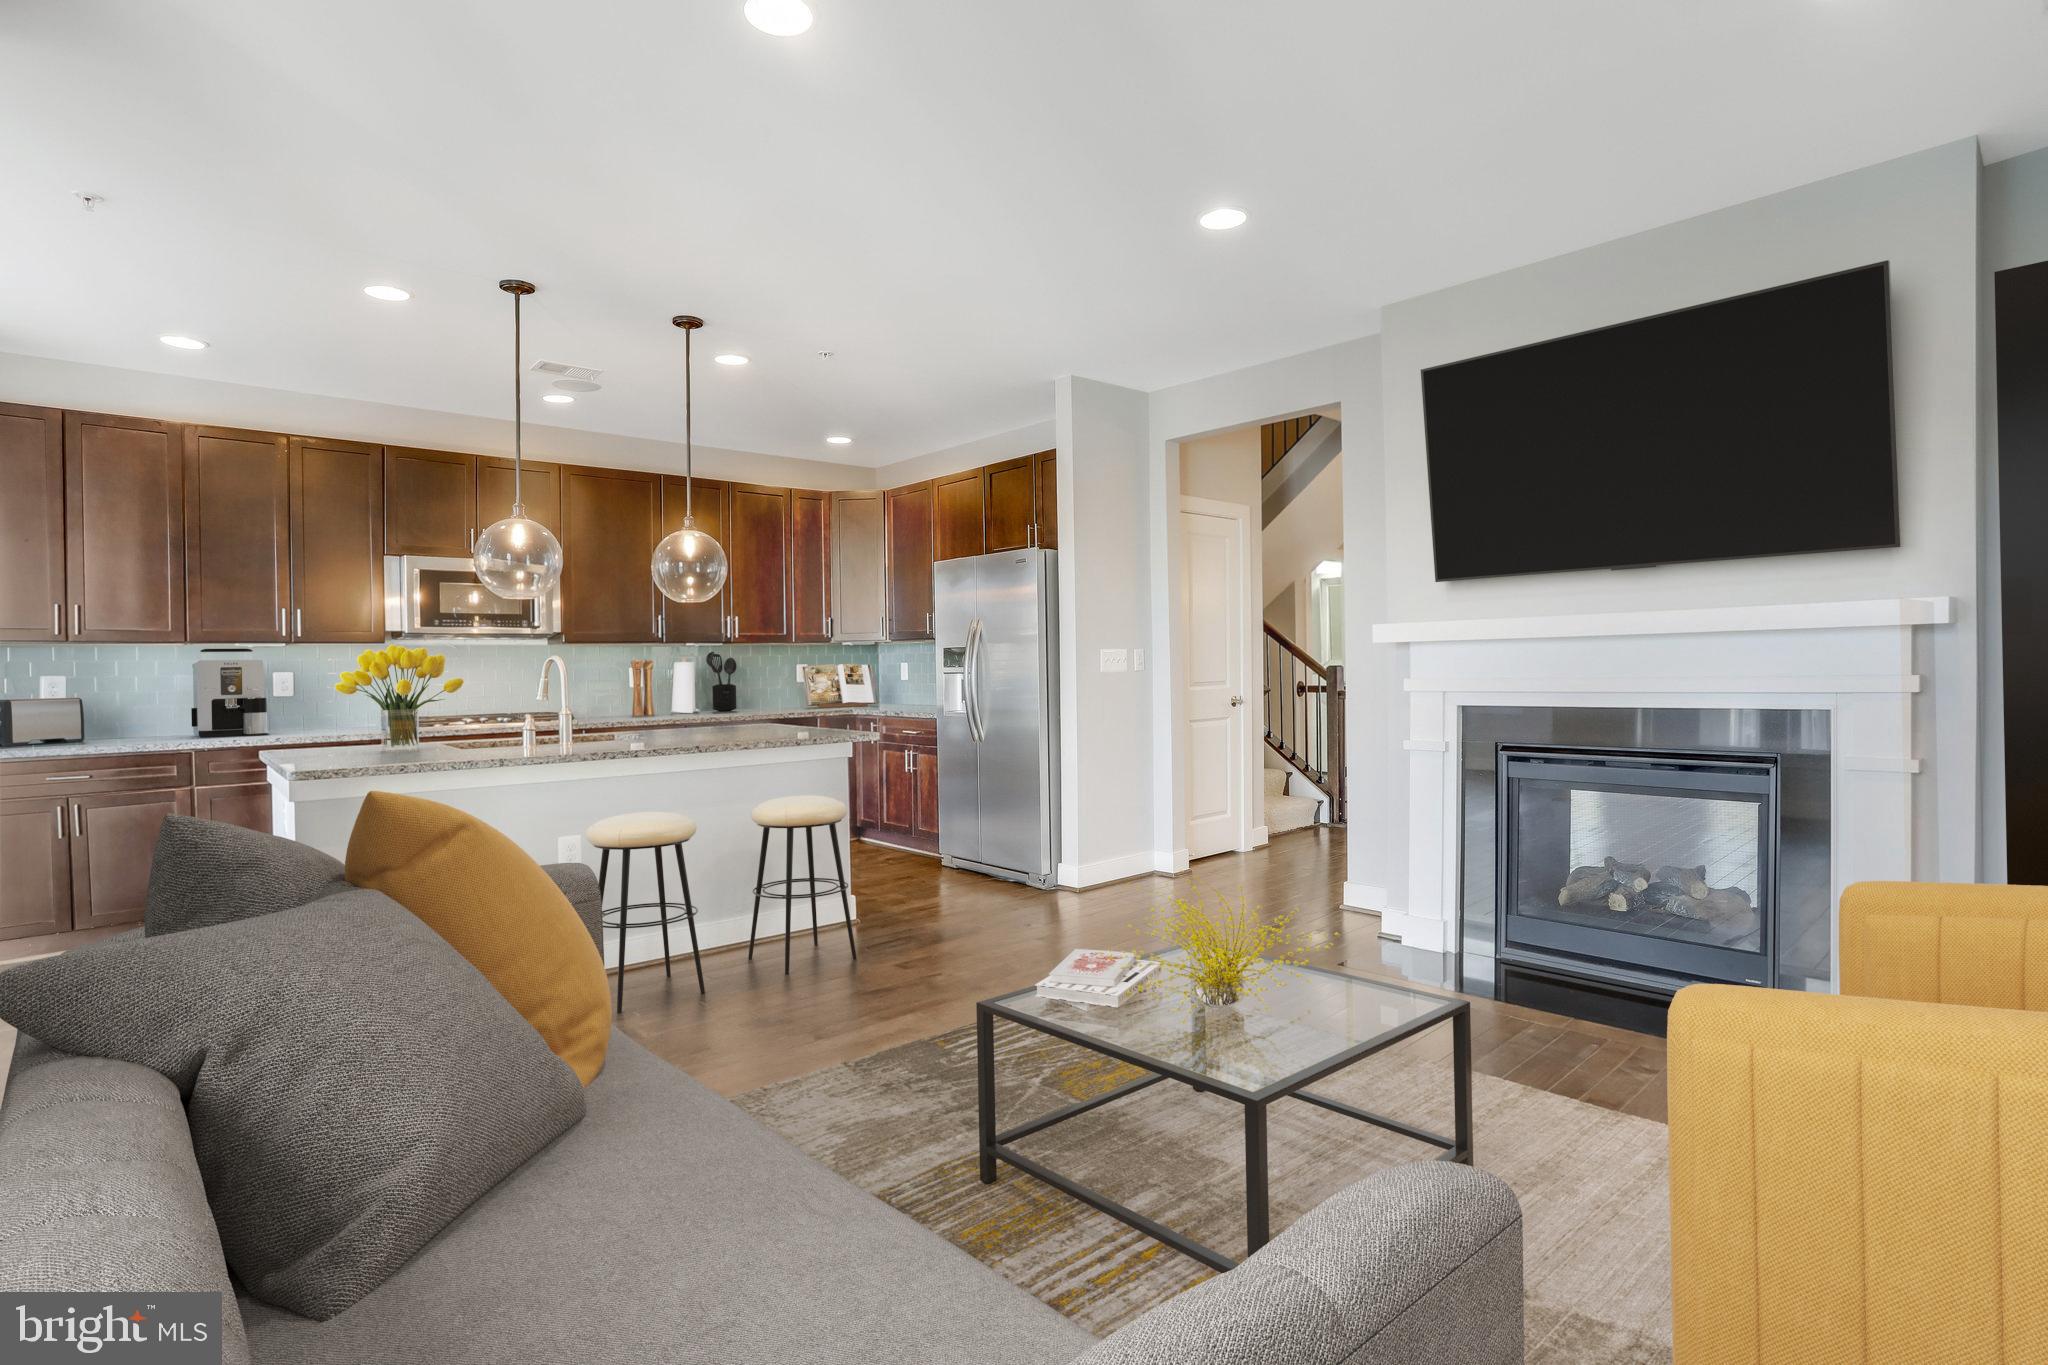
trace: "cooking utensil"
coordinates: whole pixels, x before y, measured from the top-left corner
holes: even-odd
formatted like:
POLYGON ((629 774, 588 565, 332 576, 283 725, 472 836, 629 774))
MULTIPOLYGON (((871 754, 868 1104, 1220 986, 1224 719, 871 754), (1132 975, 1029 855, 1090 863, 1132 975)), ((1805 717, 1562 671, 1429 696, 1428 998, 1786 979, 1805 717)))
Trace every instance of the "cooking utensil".
POLYGON ((714 675, 720 674, 725 661, 719 653, 713 651, 706 656, 705 664, 708 670, 714 675))
POLYGON ((724 674, 729 681, 736 673, 738 666, 738 661, 728 656, 724 661, 724 674))

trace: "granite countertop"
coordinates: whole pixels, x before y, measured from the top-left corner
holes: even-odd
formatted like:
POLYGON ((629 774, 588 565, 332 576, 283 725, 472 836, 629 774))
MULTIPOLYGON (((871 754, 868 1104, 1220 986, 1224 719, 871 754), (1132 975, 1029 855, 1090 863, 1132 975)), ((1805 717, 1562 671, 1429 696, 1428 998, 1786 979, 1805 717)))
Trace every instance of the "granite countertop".
MULTIPOLYGON (((193 734, 89 739, 81 742, 0 748, 0 762, 27 760, 64 760, 148 753, 377 742, 382 733, 374 727, 355 729, 292 731, 253 736, 201 737, 193 734)), ((575 716, 576 730, 621 728, 642 729, 750 724, 837 714, 928 720, 937 714, 934 705, 874 705, 747 712, 667 714, 645 717, 617 716, 575 716)), ((485 733, 517 732, 518 720, 484 723, 479 718, 453 715, 428 719, 422 733, 429 742, 485 733)), ((554 712, 534 711, 539 733, 553 734, 554 712)))
POLYGON ((269 770, 297 782, 370 776, 383 777, 445 772, 620 761, 733 752, 824 746, 876 741, 872 734, 780 724, 756 723, 661 727, 579 738, 566 755, 545 740, 528 756, 518 742, 470 739, 424 743, 415 750, 389 750, 379 747, 344 747, 268 750, 263 756, 269 770))

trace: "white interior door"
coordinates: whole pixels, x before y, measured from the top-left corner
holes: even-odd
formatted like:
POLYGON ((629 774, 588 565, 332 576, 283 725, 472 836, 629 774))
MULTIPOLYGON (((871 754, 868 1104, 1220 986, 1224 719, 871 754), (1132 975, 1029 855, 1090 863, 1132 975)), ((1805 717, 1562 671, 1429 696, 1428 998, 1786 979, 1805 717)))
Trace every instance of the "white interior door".
POLYGON ((1244 523, 1235 517, 1183 509, 1183 576, 1180 600, 1180 635, 1185 644, 1184 705, 1185 725, 1186 835, 1190 859, 1238 849, 1243 842, 1243 724, 1245 689, 1243 573, 1244 523))

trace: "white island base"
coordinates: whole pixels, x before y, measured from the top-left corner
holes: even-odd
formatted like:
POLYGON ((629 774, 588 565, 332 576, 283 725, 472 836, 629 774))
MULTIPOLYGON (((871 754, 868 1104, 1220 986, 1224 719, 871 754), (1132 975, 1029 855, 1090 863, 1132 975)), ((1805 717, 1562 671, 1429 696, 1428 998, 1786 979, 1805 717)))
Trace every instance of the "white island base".
MULTIPOLYGON (((762 831, 750 818, 753 805, 775 796, 820 795, 848 802, 852 742, 844 732, 752 724, 695 735, 672 732, 585 740, 564 760, 546 742, 528 759, 515 747, 492 750, 431 743, 413 751, 326 749, 271 751, 266 756, 272 793, 273 831, 343 859, 360 804, 372 789, 415 795, 456 807, 493 825, 540 863, 582 861, 597 871, 600 853, 583 838, 587 826, 604 817, 639 811, 671 811, 696 821, 698 832, 684 845, 699 944, 703 951, 748 940, 762 831)), ((658 893, 652 849, 632 853, 632 897, 636 903, 653 901, 658 893)), ((662 958, 661 928, 631 930, 625 953, 629 965, 662 958)), ((783 933, 784 902, 762 899, 760 937, 770 944, 783 933)), ((836 876, 827 828, 812 832, 821 877, 836 876)), ((837 894, 817 901, 818 924, 836 926, 846 918, 837 894)), ((772 831, 766 878, 782 878, 785 835, 772 831)), ((669 926, 670 953, 688 960, 689 928, 680 921, 669 926)), ((661 850, 670 901, 682 902, 672 854, 661 850)), ((618 904, 621 854, 613 853, 605 905, 618 904)), ((807 930, 812 909, 807 899, 790 903, 796 927, 807 930)), ((617 934, 608 928, 603 939, 606 966, 618 965, 617 934)), ((798 876, 806 872, 804 831, 794 837, 798 876)), ((850 861, 850 827, 843 820, 838 828, 841 856, 850 861)), ((825 946, 845 958, 843 929, 825 946)), ((633 912, 633 919, 656 917, 649 908, 633 912)))

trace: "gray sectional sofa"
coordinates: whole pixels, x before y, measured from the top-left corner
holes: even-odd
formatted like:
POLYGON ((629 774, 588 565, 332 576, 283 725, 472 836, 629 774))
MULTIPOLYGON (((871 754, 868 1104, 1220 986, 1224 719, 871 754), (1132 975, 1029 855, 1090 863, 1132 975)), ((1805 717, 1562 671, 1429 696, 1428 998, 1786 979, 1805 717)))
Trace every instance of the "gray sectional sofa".
MULTIPOLYGON (((1101 1342, 946 1241, 844 1181, 687 1076, 617 1032, 580 1122, 481 1197, 375 1292, 325 1322, 296 1316, 244 1295, 226 1327, 226 1359, 327 1365, 702 1361, 728 1365, 930 1362, 938 1365, 1327 1365, 1349 1362, 1491 1365, 1522 1360, 1521 1216, 1514 1195, 1490 1174, 1435 1162, 1380 1172, 1325 1202, 1236 1269, 1188 1291, 1101 1342)), ((0 1289, 196 1289, 228 1280, 176 1087, 154 1071, 119 1061, 66 1056, 23 1037, 0 1107, 0 1289), (123 1284, 124 1241, 147 1238, 176 1283, 123 1284)), ((586 868, 549 868, 596 933, 596 884, 586 868)))

